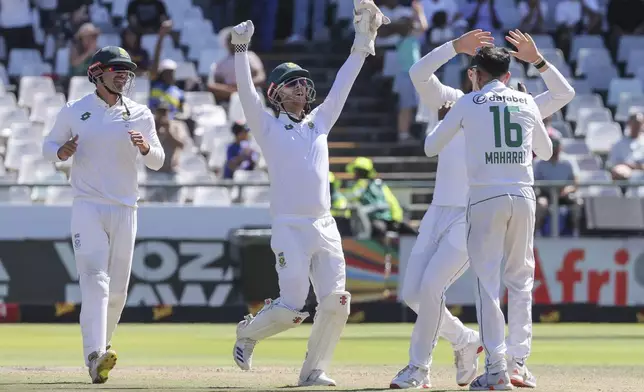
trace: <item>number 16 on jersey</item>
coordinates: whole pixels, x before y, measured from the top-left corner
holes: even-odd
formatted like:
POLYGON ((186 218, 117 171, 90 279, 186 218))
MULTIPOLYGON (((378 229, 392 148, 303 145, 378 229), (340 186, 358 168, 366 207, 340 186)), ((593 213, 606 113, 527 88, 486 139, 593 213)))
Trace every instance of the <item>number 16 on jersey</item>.
MULTIPOLYGON (((512 122, 511 115, 512 112, 519 112, 520 108, 516 106, 505 106, 503 110, 497 105, 488 107, 493 116, 494 138, 494 143, 495 147, 500 149, 509 148, 517 148, 522 146, 523 142, 523 130, 520 124, 512 122), (500 119, 503 115, 503 121, 500 119)), ((523 151, 493 151, 485 153, 485 164, 521 164, 525 163, 525 155, 523 151)))

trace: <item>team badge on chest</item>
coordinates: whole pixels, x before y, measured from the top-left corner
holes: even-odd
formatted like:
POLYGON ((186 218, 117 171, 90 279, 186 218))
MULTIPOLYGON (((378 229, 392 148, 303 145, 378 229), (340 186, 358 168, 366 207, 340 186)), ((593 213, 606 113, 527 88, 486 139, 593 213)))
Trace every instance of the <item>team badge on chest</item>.
POLYGON ((286 266, 285 255, 284 257, 284 252, 280 252, 278 255, 278 264, 280 268, 284 268, 286 266))

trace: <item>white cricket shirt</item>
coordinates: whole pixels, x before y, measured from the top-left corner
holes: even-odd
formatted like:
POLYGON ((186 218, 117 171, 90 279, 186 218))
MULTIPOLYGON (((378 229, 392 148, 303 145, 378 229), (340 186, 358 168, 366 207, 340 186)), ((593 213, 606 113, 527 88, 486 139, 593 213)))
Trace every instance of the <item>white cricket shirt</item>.
POLYGON ((61 109, 52 128, 43 145, 43 154, 45 158, 54 162, 60 162, 57 152, 60 147, 74 136, 78 135, 77 150, 73 157, 70 182, 76 198, 88 199, 98 202, 136 207, 138 198, 137 166, 136 161, 139 156, 143 158, 145 165, 152 170, 159 170, 164 163, 165 155, 157 135, 153 115, 147 107, 124 97, 124 101, 130 113, 129 117, 121 101, 111 107, 93 92, 78 100, 69 102, 61 109), (149 151, 144 157, 130 141, 129 130, 139 131, 150 146, 149 151))
MULTIPOLYGON (((465 159, 465 139, 462 132, 458 132, 439 153, 438 165, 432 204, 440 206, 465 207, 467 203, 467 197, 469 189, 465 159)), ((462 91, 442 84, 434 74, 438 69, 456 55, 452 40, 435 49, 425 56, 410 69, 410 75, 422 103, 435 112, 447 101, 456 101, 464 95, 462 91)), ((548 89, 534 98, 543 118, 549 117, 572 100, 575 94, 574 90, 560 72, 552 65, 548 63, 549 69, 540 74, 548 89)))
POLYGON ((330 210, 330 193, 328 177, 329 169, 329 157, 327 137, 339 116, 353 84, 367 56, 361 52, 353 52, 339 71, 335 81, 325 101, 300 122, 293 122, 283 113, 277 118, 264 110, 260 98, 253 85, 250 72, 248 55, 244 53, 235 53, 235 69, 239 96, 248 125, 266 160, 270 179, 270 208, 272 216, 282 216, 286 215, 317 218, 328 214, 330 210))
POLYGON ((552 156, 552 144, 542 120, 540 112, 532 96, 514 90, 497 80, 493 80, 480 90, 465 95, 459 99, 447 115, 427 136, 425 144, 426 155, 435 155, 462 129, 465 136, 465 158, 470 188, 479 187, 528 187, 533 185, 532 150, 540 159, 547 160, 552 156))

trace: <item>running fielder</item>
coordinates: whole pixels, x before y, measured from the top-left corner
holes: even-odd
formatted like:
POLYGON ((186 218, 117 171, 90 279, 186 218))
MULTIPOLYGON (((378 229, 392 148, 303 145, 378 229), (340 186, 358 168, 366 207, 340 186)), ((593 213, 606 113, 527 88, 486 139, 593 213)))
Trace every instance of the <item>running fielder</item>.
MULTIPOLYGON (((429 370, 432 352, 439 334, 452 343, 456 359, 457 383, 462 386, 471 382, 476 375, 478 366, 477 353, 481 351, 478 333, 466 327, 448 311, 444 304, 446 290, 467 268, 469 263, 466 248, 466 196, 469 191, 465 161, 465 140, 461 131, 440 152, 433 202, 422 221, 417 239, 407 264, 402 294, 405 301, 419 315, 413 330, 410 347, 410 362, 392 381, 391 386, 395 388, 413 388, 424 385, 430 385, 429 370)), ((459 100, 463 95, 462 91, 443 85, 434 74, 440 67, 459 53, 474 55, 479 47, 492 46, 489 32, 474 30, 432 51, 410 69, 411 77, 423 103, 433 110, 437 110, 446 102, 459 100)), ((517 47, 517 52, 511 53, 517 58, 540 66, 539 70, 544 81, 549 90, 537 96, 535 101, 543 118, 553 114, 573 99, 574 91, 563 76, 550 63, 541 64, 542 58, 530 36, 513 30, 506 39, 517 47)), ((511 357, 512 381, 517 385, 535 387, 537 382, 523 363, 529 354, 529 330, 511 329, 508 350, 511 357)), ((468 69, 468 75, 474 86, 475 68, 468 69)), ((524 319, 520 321, 528 328, 532 319, 524 319)), ((529 310, 531 306, 531 297, 525 305, 529 310)))
POLYGON ((136 161, 141 155, 147 167, 157 171, 163 164, 165 156, 156 133, 153 116, 148 108, 125 97, 134 82, 136 65, 125 50, 119 47, 109 46, 96 51, 87 72, 89 80, 96 85, 96 91, 66 105, 59 113, 53 127, 43 144, 43 156, 54 162, 64 161, 74 156, 71 172, 71 185, 75 194, 72 208, 71 229, 82 300, 80 319, 85 362, 93 383, 107 382, 109 372, 115 365, 117 358, 116 352, 110 349, 110 342, 126 301, 137 223, 138 188, 136 161))
POLYGON ((315 99, 315 88, 308 71, 293 63, 284 63, 275 68, 269 76, 268 99, 278 116, 272 116, 264 110, 252 82, 247 51, 254 29, 251 21, 244 22, 233 28, 231 41, 235 48, 235 69, 239 94, 247 121, 266 159, 271 179, 270 190, 272 225, 271 247, 275 253, 280 295, 275 301, 268 301, 255 317, 249 315, 238 324, 233 356, 236 365, 245 370, 250 369, 254 347, 258 341, 299 325, 309 314, 302 311, 308 293, 310 277, 319 303, 308 344, 308 350, 299 377, 299 386, 335 386, 336 382, 325 374, 350 311, 350 296, 345 287, 345 263, 339 232, 330 211, 329 168, 327 136, 338 118, 353 84, 368 54, 374 55, 374 42, 379 26, 389 22, 371 0, 355 1, 354 23, 356 35, 350 56, 339 71, 329 95, 321 105, 311 111, 311 106, 315 99))
MULTIPOLYGON (((486 371, 470 384, 470 390, 513 390, 506 359, 505 322, 500 305, 501 265, 505 262, 503 281, 509 292, 508 317, 510 334, 508 344, 512 348, 511 357, 512 379, 517 385, 534 387, 536 382, 523 363, 529 353, 532 327, 531 307, 534 269, 533 242, 535 211, 535 197, 533 188, 532 152, 545 161, 552 155, 552 144, 542 120, 542 114, 534 99, 528 94, 516 91, 506 86, 509 80, 510 53, 506 49, 484 47, 473 57, 471 76, 474 91, 460 98, 447 114, 426 137, 425 148, 427 155, 434 155, 441 151, 462 128, 465 141, 465 156, 469 189, 467 212, 467 249, 476 278, 475 298, 482 343, 486 353, 486 371)), ((542 69, 547 62, 539 58, 534 66, 542 69)), ((513 37, 523 35, 516 31, 513 37)))

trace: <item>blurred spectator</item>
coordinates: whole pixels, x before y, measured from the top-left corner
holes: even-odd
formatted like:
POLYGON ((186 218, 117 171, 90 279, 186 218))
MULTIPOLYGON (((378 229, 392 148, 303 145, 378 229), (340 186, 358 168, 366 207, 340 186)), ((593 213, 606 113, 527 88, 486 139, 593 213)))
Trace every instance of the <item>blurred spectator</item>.
POLYGON ((495 0, 469 0, 469 3, 467 7, 468 12, 466 12, 469 29, 482 29, 486 31, 499 31, 502 27, 502 23, 498 17, 495 5, 495 0))
POLYGON ((80 5, 72 3, 63 11, 61 11, 60 3, 57 11, 60 16, 59 25, 62 33, 62 37, 64 40, 75 39, 76 35, 81 27, 85 24, 90 22, 89 9, 87 5, 83 4, 80 5))
POLYGON ((428 37, 428 41, 430 45, 430 50, 454 38, 460 30, 466 27, 467 23, 459 9, 455 0, 423 0, 422 4, 425 16, 429 24, 428 37))
POLYGON ((55 24, 56 20, 56 13, 58 4, 58 0, 35 0, 34 2, 37 6, 39 10, 40 18, 41 25, 46 32, 50 31, 55 24))
POLYGON ((611 45, 614 49, 618 47, 619 39, 622 35, 640 35, 644 34, 644 1, 640 0, 611 0, 608 5, 607 12, 607 19, 609 26, 611 45))
MULTIPOLYGON (((147 179, 150 181, 170 181, 174 182, 181 153, 191 144, 190 134, 184 122, 170 119, 170 105, 166 102, 161 102, 154 111, 156 130, 161 144, 165 152, 165 161, 163 166, 157 171, 147 169, 147 179)), ((179 188, 149 187, 146 200, 156 202, 178 202, 179 188)))
POLYGON ((150 59, 148 53, 141 46, 141 36, 137 34, 132 28, 128 27, 121 32, 121 46, 130 54, 132 61, 137 64, 137 68, 135 72, 137 76, 144 74, 147 72, 150 66, 150 59))
POLYGON ((428 21, 433 19, 436 14, 444 12, 447 23, 452 26, 464 24, 463 14, 461 13, 455 0, 422 0, 422 4, 425 15, 428 21))
POLYGON ((576 34, 601 34, 602 21, 601 10, 597 0, 562 0, 557 3, 555 10, 555 22, 557 26, 556 37, 557 47, 561 49, 566 56, 570 55, 570 49, 572 37, 576 34))
MULTIPOLYGON (((82 8, 87 11, 87 7, 89 7, 93 2, 93 0, 54 0, 52 1, 57 2, 56 6, 56 10, 58 14, 63 14, 72 13, 82 8)), ((50 0, 39 0, 45 2, 50 2, 50 0)))
MULTIPOLYGON (((566 181, 574 183, 560 189, 558 199, 560 208, 559 212, 564 219, 559 219, 564 225, 560 230, 561 235, 569 234, 573 228, 573 219, 576 212, 577 199, 573 196, 576 189, 576 177, 572 163, 567 159, 560 156, 561 150, 560 140, 556 138, 551 138, 553 145, 553 154, 550 160, 546 161, 540 160, 535 163, 534 168, 534 179, 542 181, 566 181)), ((549 188, 539 188, 538 193, 536 215, 535 228, 545 234, 550 230, 544 230, 544 223, 549 219, 549 210, 551 202, 551 197, 549 188)))
POLYGON ((326 0, 293 0, 294 4, 292 35, 286 41, 292 43, 302 42, 307 40, 307 29, 311 26, 311 36, 313 40, 318 40, 324 38, 325 30, 326 10, 328 5, 326 0), (309 17, 311 6, 313 7, 311 23, 309 23, 309 17))
POLYGON ((271 51, 274 39, 277 20, 278 0, 253 0, 251 12, 252 14, 252 19, 256 28, 255 41, 254 39, 256 49, 261 52, 267 52, 271 51))
POLYGON ((403 210, 395 196, 388 187, 378 176, 371 159, 364 157, 358 157, 354 161, 347 165, 347 172, 354 174, 355 184, 348 190, 347 199, 351 202, 359 204, 365 211, 372 225, 372 238, 384 241, 387 231, 402 232, 406 233, 410 231, 413 233, 413 229, 403 222, 403 210))
POLYGON ((644 123, 644 113, 635 113, 630 116, 625 132, 625 137, 613 145, 607 160, 606 165, 610 170, 614 180, 626 180, 630 178, 634 170, 644 170, 644 139, 641 134, 644 123))
POLYGON ((538 34, 546 32, 545 19, 548 12, 548 3, 544 0, 523 0, 518 3, 518 9, 522 19, 520 25, 519 30, 529 33, 538 34))
POLYGON ((87 75, 87 70, 93 56, 98 49, 97 44, 97 39, 100 34, 100 30, 91 23, 84 23, 75 35, 75 40, 72 41, 72 46, 70 52, 70 76, 80 76, 87 75))
MULTIPOLYGON (((213 93, 218 104, 228 102, 232 93, 237 92, 236 78, 234 64, 234 48, 231 42, 230 35, 233 28, 227 27, 220 32, 221 39, 228 51, 228 56, 217 63, 213 74, 208 84, 208 90, 213 93)), ((265 69, 261 60, 254 52, 249 50, 248 55, 253 82, 256 87, 262 86, 266 79, 265 69)))
POLYGON ((235 171, 238 170, 254 170, 256 167, 260 157, 258 152, 253 149, 249 141, 249 128, 244 124, 234 123, 232 126, 232 132, 235 137, 235 141, 230 144, 227 148, 226 159, 224 170, 224 179, 232 179, 235 171))
POLYGON ((131 27, 141 34, 154 33, 158 31, 164 21, 168 19, 167 11, 164 3, 160 0, 131 0, 128 6, 127 13, 127 19, 131 27))
POLYGON ((379 29, 375 44, 376 46, 385 47, 395 47, 402 38, 400 34, 408 29, 410 19, 414 17, 414 11, 411 7, 401 5, 399 0, 382 0, 380 8, 383 14, 388 17, 392 22, 388 25, 382 25, 379 29))
POLYGON ((4 37, 7 54, 14 48, 31 48, 35 47, 35 40, 32 25, 32 20, 31 9, 29 0, 0 0, 0 33, 4 37))
POLYGON ((456 34, 452 26, 448 24, 446 14, 443 12, 435 13, 431 21, 431 27, 428 31, 428 42, 430 46, 429 49, 430 50, 443 44, 455 38, 456 34))
MULTIPOLYGON (((235 14, 236 0, 214 0, 213 6, 213 10, 212 14, 214 31, 221 31, 224 27, 234 23, 235 19, 235 14)), ((209 16, 204 15, 205 17, 209 16)))
POLYGON ((410 139, 410 129, 414 116, 414 112, 418 106, 418 96, 409 75, 409 69, 421 59, 420 49, 419 34, 423 34, 428 28, 427 22, 422 5, 417 1, 412 2, 413 13, 411 18, 404 17, 400 19, 399 23, 401 27, 400 32, 401 37, 396 48, 399 66, 399 72, 394 81, 394 90, 398 95, 398 102, 399 108, 397 124, 398 132, 398 137, 400 141, 405 141, 410 139))
POLYGON ((184 91, 176 85, 175 72, 177 68, 177 64, 174 60, 168 59, 160 60, 161 52, 163 48, 163 41, 165 37, 172 29, 172 22, 168 20, 162 23, 155 49, 153 61, 150 70, 151 88, 149 106, 153 111, 163 100, 170 104, 170 117, 173 118, 179 113, 183 111, 184 97, 184 91))
POLYGON ((350 210, 347 198, 340 191, 340 181, 336 179, 335 174, 329 171, 330 194, 331 204, 331 213, 335 220, 341 236, 352 236, 351 217, 351 210, 350 210))

